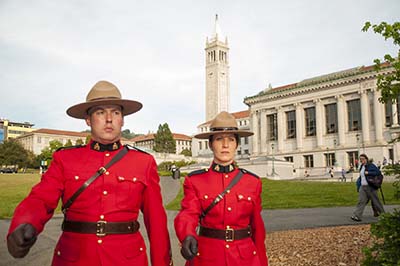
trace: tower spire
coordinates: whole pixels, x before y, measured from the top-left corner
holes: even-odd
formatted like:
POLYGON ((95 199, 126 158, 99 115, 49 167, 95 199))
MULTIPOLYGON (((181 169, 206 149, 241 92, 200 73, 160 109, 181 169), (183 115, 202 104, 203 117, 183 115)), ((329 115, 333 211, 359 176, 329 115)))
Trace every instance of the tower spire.
POLYGON ((215 17, 215 21, 214 36, 217 40, 218 38, 219 37, 221 38, 222 36, 220 27, 218 21, 218 14, 216 14, 215 17))

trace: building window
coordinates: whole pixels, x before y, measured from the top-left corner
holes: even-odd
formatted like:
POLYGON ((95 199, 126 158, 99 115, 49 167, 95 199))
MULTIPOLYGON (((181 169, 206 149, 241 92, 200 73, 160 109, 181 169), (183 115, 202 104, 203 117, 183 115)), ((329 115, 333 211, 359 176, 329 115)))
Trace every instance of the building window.
POLYGON ((316 120, 315 107, 310 107, 312 108, 308 108, 304 109, 305 112, 306 136, 315 136, 316 134, 316 120))
POLYGON ((245 152, 243 153, 248 155, 249 154, 249 150, 247 149, 246 149, 243 151, 245 152))
POLYGON ((326 128, 326 132, 327 134, 336 133, 337 131, 337 110, 336 103, 331 104, 325 105, 325 114, 326 128))
POLYGON ((358 151, 350 151, 352 152, 347 152, 349 168, 349 170, 354 170, 355 168, 353 167, 358 167, 358 160, 359 154, 358 156, 358 151))
POLYGON ((296 126, 295 111, 288 111, 290 112, 286 112, 287 126, 287 137, 288 139, 295 138, 296 136, 296 126))
POLYGON ((313 160, 313 155, 306 155, 302 156, 304 157, 304 164, 305 168, 310 168, 314 167, 313 160))
POLYGON ((37 138, 37 143, 41 143, 41 137, 39 135, 37 138))
POLYGON ((249 142, 249 138, 248 137, 244 137, 244 144, 248 144, 249 142))
POLYGON ((385 103, 385 126, 388 127, 392 126, 393 122, 392 109, 392 105, 389 101, 389 103, 385 103))
POLYGON ((327 167, 331 167, 334 166, 335 160, 335 153, 326 153, 325 156, 326 165, 327 167))
POLYGON ((288 156, 284 157, 285 160, 289 162, 293 162, 293 156, 288 156))
POLYGON ((237 150, 237 155, 241 155, 241 150, 237 150))
POLYGON ((354 131, 361 130, 362 127, 361 120, 360 100, 358 99, 355 100, 347 101, 348 119, 348 125, 349 131, 354 131))
POLYGON ((275 113, 276 114, 267 115, 267 139, 270 140, 276 140, 277 138, 277 114, 275 113))
POLYGON ((199 141, 199 150, 202 150, 202 143, 203 142, 199 141))

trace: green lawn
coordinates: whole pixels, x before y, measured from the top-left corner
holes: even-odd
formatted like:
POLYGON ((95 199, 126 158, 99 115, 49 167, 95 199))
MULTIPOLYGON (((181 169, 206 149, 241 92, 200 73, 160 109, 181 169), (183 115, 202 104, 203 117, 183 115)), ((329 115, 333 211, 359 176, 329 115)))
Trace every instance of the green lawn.
MULTIPOLYGON (((334 182, 300 181, 279 181, 262 179, 263 186, 262 199, 262 205, 264 209, 306 208, 321 207, 350 206, 356 205, 358 198, 355 183, 347 182, 348 183, 334 182)), ((384 183, 383 188, 386 204, 400 204, 400 200, 396 200, 393 198, 394 190, 392 183, 384 183)), ((168 204, 165 208, 172 210, 180 210, 180 202, 183 196, 182 189, 175 199, 168 204)))
MULTIPOLYGON (((354 183, 299 181, 275 181, 262 179, 263 185, 262 204, 265 209, 300 208, 317 207, 354 206, 357 202, 358 197, 354 183)), ((32 186, 40 180, 40 174, 0 174, 0 218, 11 217, 16 206, 29 192, 32 186)), ((384 183, 383 188, 386 204, 400 204, 400 200, 393 199, 394 191, 392 183, 384 183)), ((176 210, 180 209, 180 204, 183 194, 182 189, 175 199, 166 206, 167 209, 176 210)))

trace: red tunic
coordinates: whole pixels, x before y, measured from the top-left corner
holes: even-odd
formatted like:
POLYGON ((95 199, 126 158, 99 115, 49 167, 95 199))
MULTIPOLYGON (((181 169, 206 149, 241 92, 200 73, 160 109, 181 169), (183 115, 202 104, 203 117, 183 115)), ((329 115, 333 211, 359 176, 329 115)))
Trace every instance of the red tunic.
MULTIPOLYGON (((67 212, 68 220, 95 222, 102 220, 109 222, 120 222, 137 220, 140 209, 142 212, 149 239, 152 266, 170 265, 171 260, 169 239, 166 214, 162 202, 158 175, 155 162, 152 156, 140 151, 130 150, 123 158, 112 166, 86 189, 75 201, 67 212)), ((119 150, 101 152, 93 150, 88 145, 84 147, 62 150, 54 153, 51 165, 38 184, 33 187, 29 195, 16 207, 9 230, 9 234, 19 225, 23 223, 31 223, 39 233, 43 230, 45 223, 51 218, 60 198, 64 202, 88 179, 101 167, 106 165, 119 150)), ((107 235, 103 237, 99 237, 94 234, 84 234, 69 232, 63 232, 55 248, 52 265, 100 265, 104 266, 127 265, 148 265, 145 243, 140 232, 129 234, 107 235)))
POLYGON ((196 230, 202 210, 206 209, 216 196, 224 190, 239 171, 237 168, 228 173, 221 173, 211 169, 203 171, 187 176, 184 183, 184 197, 181 203, 181 209, 175 220, 175 228, 178 239, 181 242, 189 235, 195 236, 198 240, 198 255, 191 262, 187 261, 186 265, 195 266, 242 266, 246 265, 257 266, 264 266, 268 265, 265 244, 265 233, 264 224, 261 215, 261 193, 262 185, 259 178, 247 172, 243 175, 241 179, 231 190, 216 206, 211 209, 200 224, 205 227, 224 230, 229 226, 234 229, 243 229, 250 225, 252 229, 252 237, 230 242, 213 238, 197 236, 196 230))

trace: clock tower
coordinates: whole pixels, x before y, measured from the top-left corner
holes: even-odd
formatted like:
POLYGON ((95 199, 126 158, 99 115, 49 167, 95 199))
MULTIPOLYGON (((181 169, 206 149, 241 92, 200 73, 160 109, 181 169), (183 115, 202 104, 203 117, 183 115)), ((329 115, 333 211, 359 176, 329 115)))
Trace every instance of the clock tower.
POLYGON ((212 120, 219 112, 224 111, 229 112, 229 91, 230 87, 229 76, 229 50, 227 37, 224 38, 221 33, 218 21, 218 15, 216 15, 214 32, 213 36, 209 38, 207 37, 205 50, 206 60, 206 121, 212 120))

